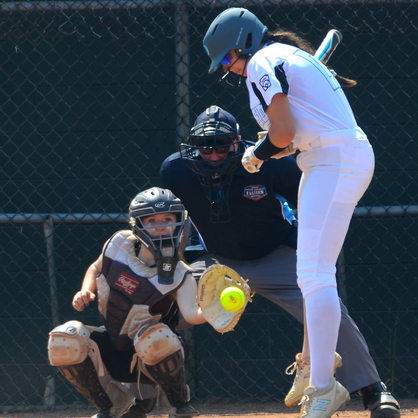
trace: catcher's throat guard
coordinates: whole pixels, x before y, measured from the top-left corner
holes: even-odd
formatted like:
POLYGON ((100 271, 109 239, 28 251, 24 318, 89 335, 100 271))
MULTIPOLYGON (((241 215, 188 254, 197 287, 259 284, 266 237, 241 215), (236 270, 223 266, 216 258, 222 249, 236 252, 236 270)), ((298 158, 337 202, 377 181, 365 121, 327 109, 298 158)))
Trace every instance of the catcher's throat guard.
POLYGON ((199 281, 198 290, 197 301, 207 322, 211 324, 215 330, 221 333, 232 331, 238 322, 248 303, 252 301, 251 289, 247 282, 234 270, 224 265, 221 265, 217 260, 213 260, 217 263, 207 268, 203 273, 199 281), (245 296, 245 302, 243 307, 239 310, 234 312, 228 311, 223 307, 220 300, 220 296, 223 290, 232 286, 234 286, 242 290, 245 296))

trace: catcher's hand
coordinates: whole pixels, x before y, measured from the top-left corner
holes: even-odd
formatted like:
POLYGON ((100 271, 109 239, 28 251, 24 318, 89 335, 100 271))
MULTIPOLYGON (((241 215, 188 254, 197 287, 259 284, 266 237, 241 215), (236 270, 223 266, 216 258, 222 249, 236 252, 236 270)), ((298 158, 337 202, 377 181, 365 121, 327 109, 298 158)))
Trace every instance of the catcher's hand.
MULTIPOLYGON (((297 150, 293 145, 293 142, 290 142, 290 143, 284 150, 277 154, 272 156, 271 158, 278 159, 279 159, 286 156, 294 154, 297 150)), ((257 143, 262 140, 264 139, 268 132, 269 131, 259 131, 261 132, 257 132, 258 139, 257 143)))
POLYGON ((224 265, 219 264, 218 260, 214 260, 216 263, 207 268, 203 273, 199 282, 197 300, 200 307, 205 318, 213 327, 217 331, 221 333, 232 331, 243 313, 248 302, 252 301, 251 296, 251 289, 245 280, 236 272, 232 269, 224 265), (220 301, 220 295, 224 289, 231 286, 239 287, 244 292, 245 298, 245 303, 242 309, 235 312, 231 312, 224 309, 220 301))

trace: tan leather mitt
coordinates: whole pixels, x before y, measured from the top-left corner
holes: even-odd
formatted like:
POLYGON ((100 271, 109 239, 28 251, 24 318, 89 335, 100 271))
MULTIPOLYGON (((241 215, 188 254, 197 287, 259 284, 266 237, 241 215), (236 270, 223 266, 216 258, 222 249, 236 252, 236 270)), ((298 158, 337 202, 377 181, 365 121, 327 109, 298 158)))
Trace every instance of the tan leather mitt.
POLYGON ((234 270, 224 265, 219 264, 218 260, 214 260, 216 263, 207 268, 203 273, 200 279, 198 287, 197 301, 207 322, 211 324, 215 330, 221 333, 232 331, 238 322, 248 303, 251 299, 251 289, 245 280, 234 270), (240 310, 233 312, 225 310, 220 301, 220 296, 223 290, 232 286, 239 287, 245 295, 245 301, 244 305, 240 310))

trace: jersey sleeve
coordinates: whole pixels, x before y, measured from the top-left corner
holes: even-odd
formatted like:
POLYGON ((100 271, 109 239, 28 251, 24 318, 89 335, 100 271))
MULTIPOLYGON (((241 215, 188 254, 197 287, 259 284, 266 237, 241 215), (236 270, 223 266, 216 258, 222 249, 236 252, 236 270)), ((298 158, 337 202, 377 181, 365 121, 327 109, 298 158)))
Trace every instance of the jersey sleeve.
POLYGON ((260 102, 264 110, 270 105, 274 95, 280 93, 288 94, 289 86, 286 74, 286 69, 287 64, 285 60, 278 58, 270 60, 266 57, 262 57, 258 59, 256 56, 253 62, 251 60, 247 70, 250 83, 249 87, 260 102))

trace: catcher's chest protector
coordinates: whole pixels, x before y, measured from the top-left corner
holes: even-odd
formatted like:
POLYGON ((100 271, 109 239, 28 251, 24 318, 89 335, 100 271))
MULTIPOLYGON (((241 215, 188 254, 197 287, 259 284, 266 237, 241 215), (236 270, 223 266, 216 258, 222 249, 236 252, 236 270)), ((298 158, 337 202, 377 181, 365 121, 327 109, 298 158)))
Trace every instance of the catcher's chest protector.
MULTIPOLYGON (((159 283, 156 268, 149 268, 136 257, 135 250, 136 237, 129 231, 120 231, 112 237, 104 251, 102 272, 97 281, 99 300, 99 308, 102 318, 116 348, 126 351, 132 344, 132 340, 125 334, 120 335, 122 329, 128 328, 125 323, 129 318, 129 313, 134 305, 143 305, 149 308, 156 304, 180 287, 188 270, 184 263, 179 263, 175 271, 173 285, 163 285, 159 283)), ((144 324, 151 321, 144 318, 144 324)), ((149 317, 153 315, 148 308, 149 317)))

